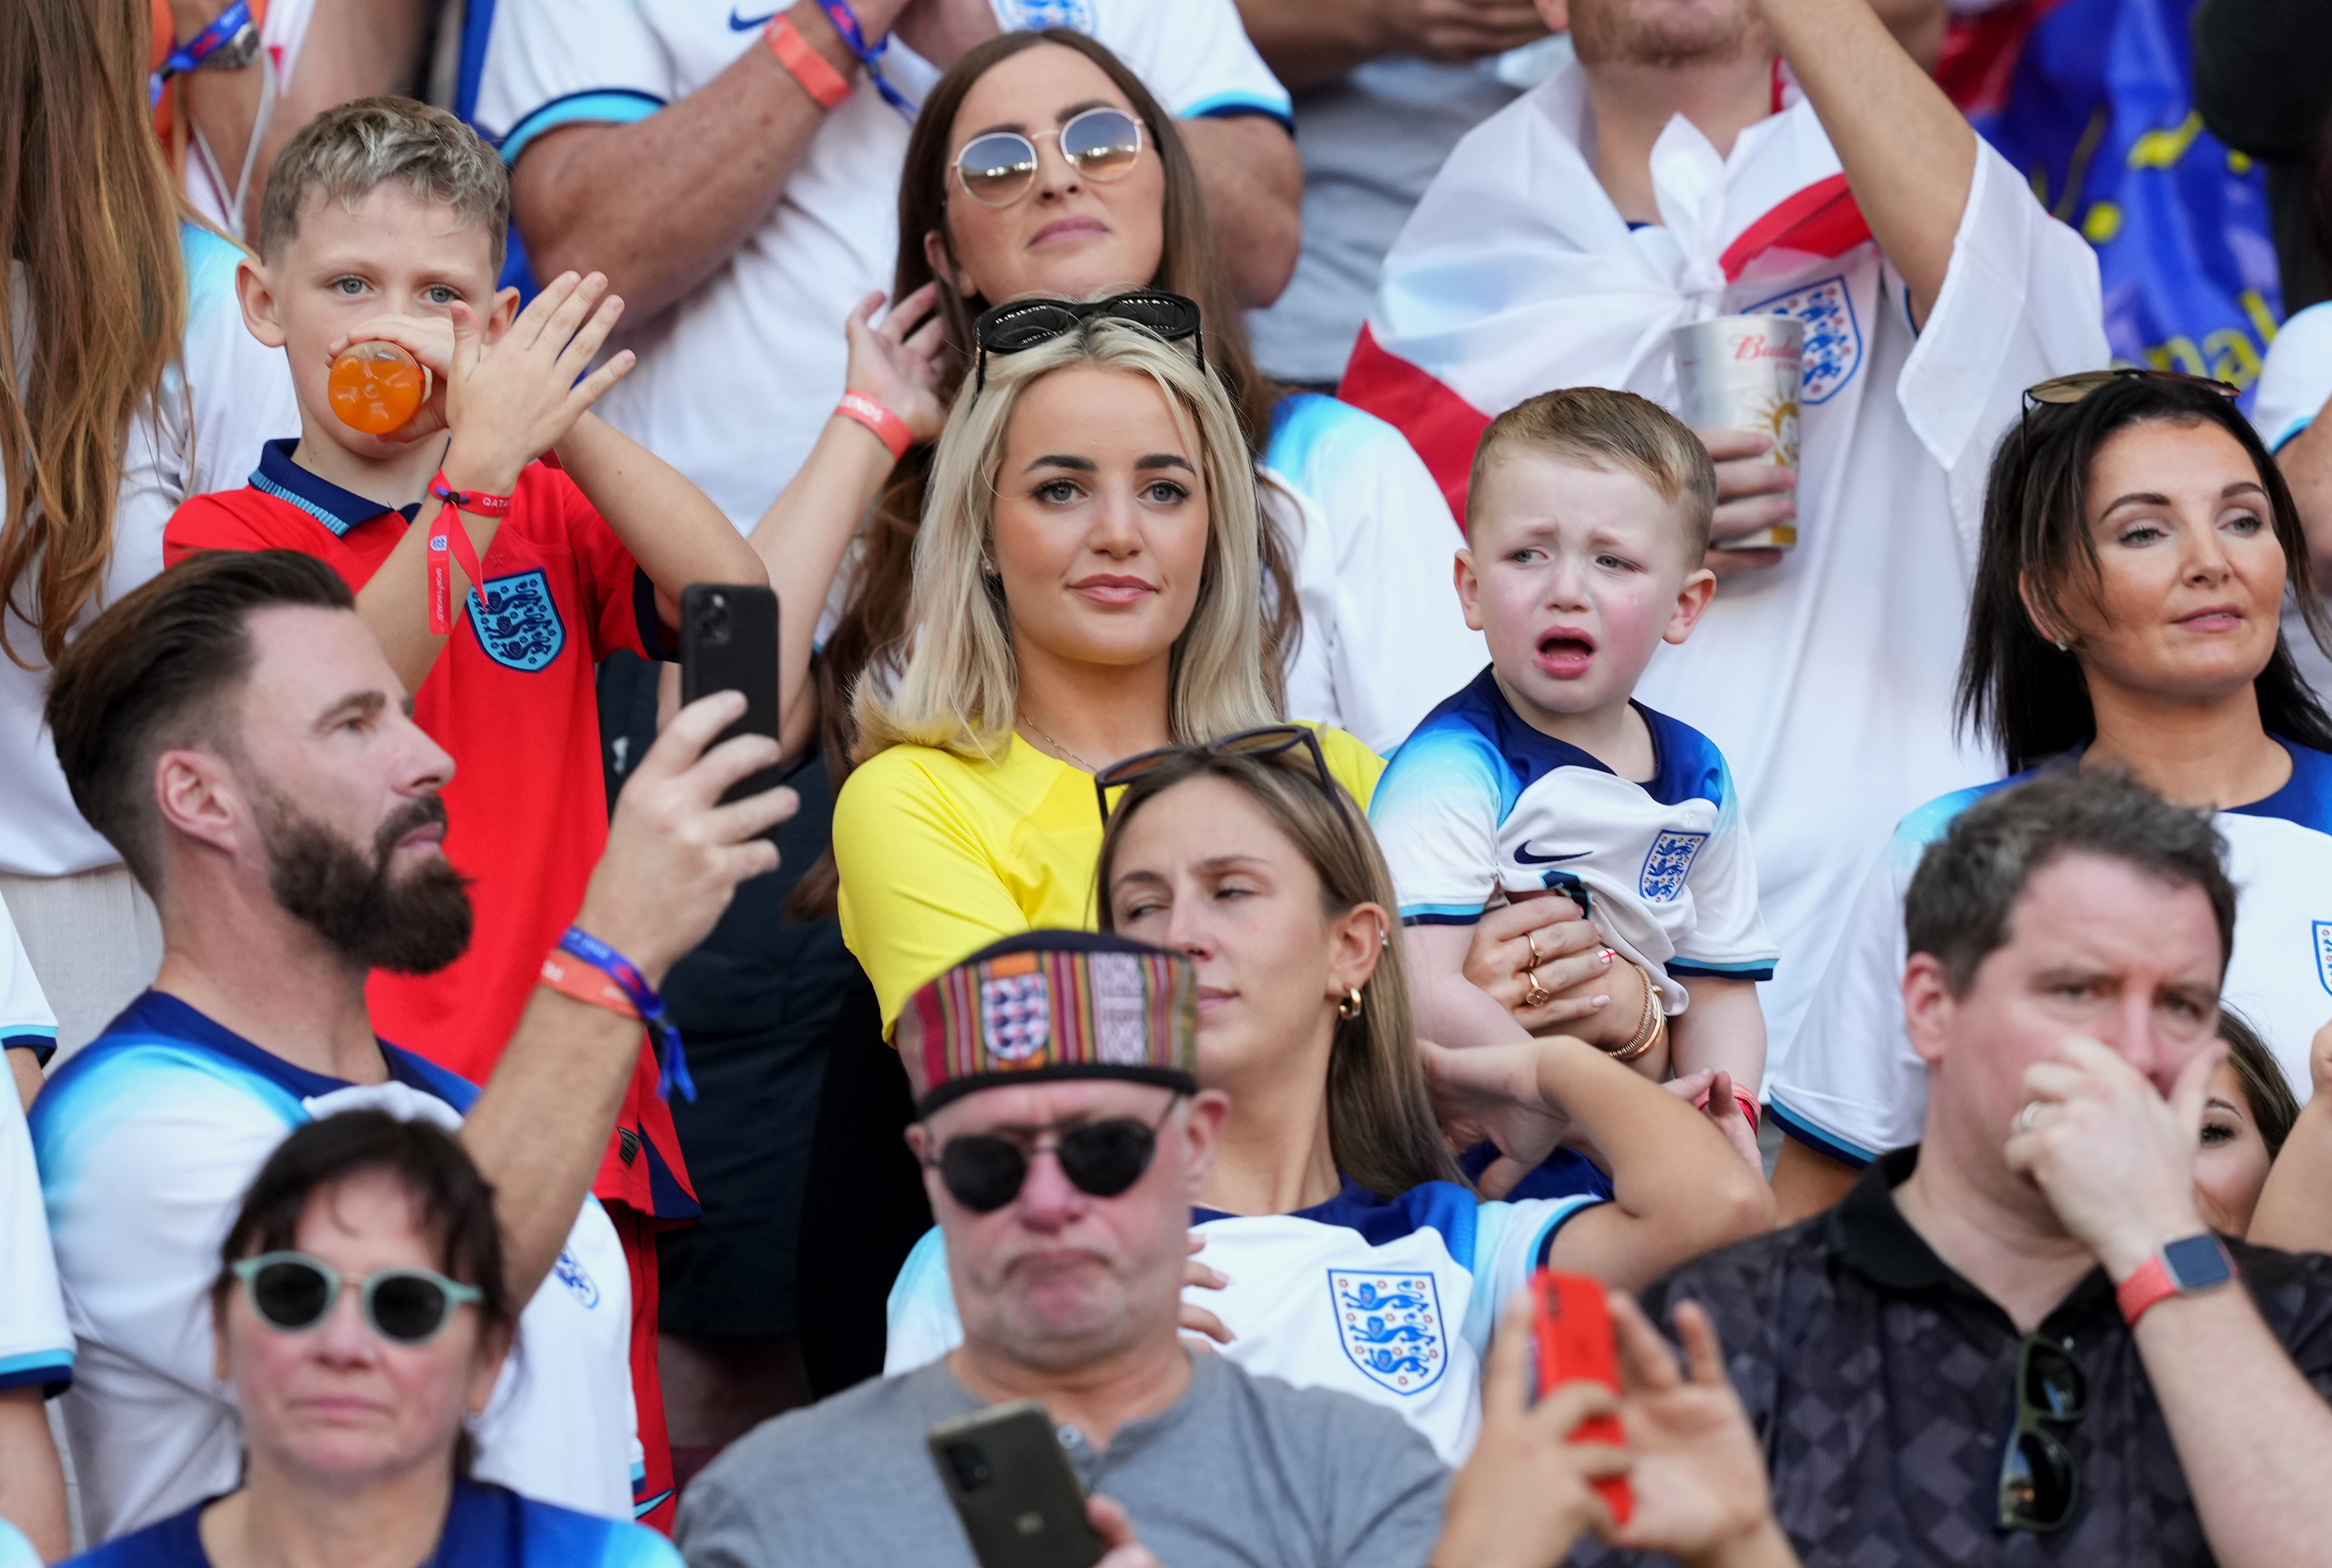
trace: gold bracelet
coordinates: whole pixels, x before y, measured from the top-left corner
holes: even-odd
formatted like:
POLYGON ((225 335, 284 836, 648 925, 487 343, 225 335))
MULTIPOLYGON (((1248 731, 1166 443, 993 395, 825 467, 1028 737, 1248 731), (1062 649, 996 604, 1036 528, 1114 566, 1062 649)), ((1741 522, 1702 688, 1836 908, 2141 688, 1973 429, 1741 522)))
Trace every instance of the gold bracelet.
POLYGON ((1665 1012, 1656 986, 1648 970, 1631 959, 1630 962, 1642 979, 1645 986, 1644 1009, 1634 1035, 1625 1046, 1608 1052, 1615 1061, 1625 1063, 1635 1061, 1648 1053, 1665 1033, 1665 1012))

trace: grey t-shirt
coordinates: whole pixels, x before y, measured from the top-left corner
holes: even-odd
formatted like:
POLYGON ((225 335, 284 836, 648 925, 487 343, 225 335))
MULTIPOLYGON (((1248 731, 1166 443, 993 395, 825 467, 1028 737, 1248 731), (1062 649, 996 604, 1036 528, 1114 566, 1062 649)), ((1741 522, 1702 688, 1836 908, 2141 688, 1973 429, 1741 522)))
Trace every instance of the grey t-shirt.
MULTIPOLYGON (((1215 1355, 1195 1353, 1190 1387, 1169 1410, 1121 1428, 1103 1452, 1065 1426, 1062 1441, 1085 1488, 1123 1504, 1144 1544, 1170 1568, 1422 1568, 1438 1534, 1447 1473, 1426 1441, 1395 1414, 1345 1395, 1251 1375, 1215 1355)), ((678 1514, 675 1539, 691 1568, 785 1568, 884 1563, 926 1568, 973 1568, 970 1544, 929 1459, 923 1438, 931 1425, 984 1407, 940 1361, 906 1374, 869 1382, 813 1407, 769 1420, 731 1446, 690 1484, 678 1514)))

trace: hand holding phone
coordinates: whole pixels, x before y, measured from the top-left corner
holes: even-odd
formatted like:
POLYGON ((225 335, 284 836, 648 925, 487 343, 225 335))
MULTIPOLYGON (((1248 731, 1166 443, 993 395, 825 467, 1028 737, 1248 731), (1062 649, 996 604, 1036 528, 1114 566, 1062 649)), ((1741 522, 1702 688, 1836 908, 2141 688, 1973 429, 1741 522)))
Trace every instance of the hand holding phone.
MULTIPOLYGON (((1617 1393, 1620 1390, 1615 1334, 1603 1283, 1591 1277, 1542 1270, 1534 1280, 1533 1342, 1536 1359, 1535 1393, 1542 1399, 1562 1383, 1581 1380, 1599 1383, 1617 1393)), ((1615 1523, 1624 1525, 1633 1511, 1633 1493, 1624 1477, 1593 1480, 1591 1484, 1610 1508, 1615 1523)), ((1616 1415, 1589 1418, 1571 1433, 1569 1441, 1621 1444, 1626 1440, 1620 1420, 1616 1415)))
POLYGON ((980 1568, 1091 1568, 1104 1555, 1104 1544, 1088 1520, 1085 1495, 1043 1403, 1031 1400, 999 1405, 934 1425, 927 1434, 927 1444, 943 1487, 958 1513, 980 1568))

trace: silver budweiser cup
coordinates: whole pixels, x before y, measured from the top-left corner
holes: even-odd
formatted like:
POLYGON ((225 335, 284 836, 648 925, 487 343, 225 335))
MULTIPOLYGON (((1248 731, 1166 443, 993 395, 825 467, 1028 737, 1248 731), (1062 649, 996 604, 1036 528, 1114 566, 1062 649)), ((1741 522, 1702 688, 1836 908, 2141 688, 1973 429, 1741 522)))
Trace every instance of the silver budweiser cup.
MULTIPOLYGON (((1800 404, 1804 326, 1788 316, 1763 314, 1720 317, 1679 327, 1671 333, 1680 400, 1677 417, 1696 430, 1717 427, 1752 431, 1772 436, 1771 462, 1794 469, 1799 458, 1800 404)), ((1729 548, 1786 548, 1795 544, 1798 531, 1792 524, 1779 524, 1726 541, 1729 548)))

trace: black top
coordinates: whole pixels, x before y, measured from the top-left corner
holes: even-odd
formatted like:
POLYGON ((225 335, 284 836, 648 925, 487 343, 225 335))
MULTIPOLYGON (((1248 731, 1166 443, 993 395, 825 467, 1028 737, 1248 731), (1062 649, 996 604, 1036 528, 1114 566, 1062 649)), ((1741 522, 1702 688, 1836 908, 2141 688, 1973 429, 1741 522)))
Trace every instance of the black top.
MULTIPOLYGON (((2000 1465, 2015 1415, 2014 1379, 2021 1337, 2005 1312, 1944 1263, 1902 1217, 1890 1193, 1916 1164, 1916 1147, 1881 1156, 1831 1213, 1694 1260, 1646 1289, 1643 1305, 1664 1324, 1675 1302, 1696 1298, 1709 1311, 1772 1470, 1775 1515, 1806 1564, 2080 1563, 2130 1568, 2210 1563, 2213 1560, 2163 1417, 2102 1268, 2088 1275, 2038 1329, 2078 1362, 2088 1384, 2088 1413, 2077 1424, 2059 1429, 2080 1473, 2081 1497, 2065 1528, 2050 1535, 2002 1531, 1996 1524, 2000 1465)), ((2290 1254, 2230 1242, 2231 1252, 2268 1325, 2317 1389, 2332 1398, 2332 1256, 2290 1254)), ((1590 1542, 1573 1558, 1583 1564, 1639 1561, 1590 1542)))

